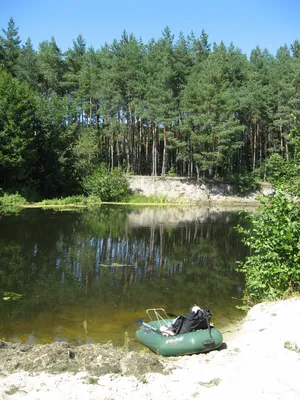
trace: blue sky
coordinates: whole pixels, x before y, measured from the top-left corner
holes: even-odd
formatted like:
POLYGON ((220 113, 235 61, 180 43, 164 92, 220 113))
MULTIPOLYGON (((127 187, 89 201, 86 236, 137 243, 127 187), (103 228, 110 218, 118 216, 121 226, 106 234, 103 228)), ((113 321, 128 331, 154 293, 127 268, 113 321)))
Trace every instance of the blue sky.
POLYGON ((167 25, 176 38, 181 30, 186 37, 192 30, 199 37, 203 28, 208 35, 211 43, 215 42, 219 44, 222 39, 227 46, 231 42, 248 55, 258 45, 262 48, 267 48, 274 56, 280 46, 286 44, 290 46, 296 39, 300 39, 300 0, 190 0, 186 1, 170 0, 152 0, 148 1, 126 0, 95 0, 91 1, 67 0, 0 0, 0 28, 7 28, 8 21, 11 16, 19 28, 19 33, 23 44, 29 36, 36 50, 40 42, 44 40, 50 40, 53 35, 59 47, 63 52, 71 47, 78 34, 82 34, 88 46, 92 46, 96 49, 100 49, 105 42, 111 44, 114 38, 119 39, 124 29, 147 43, 152 37, 158 39, 167 25))

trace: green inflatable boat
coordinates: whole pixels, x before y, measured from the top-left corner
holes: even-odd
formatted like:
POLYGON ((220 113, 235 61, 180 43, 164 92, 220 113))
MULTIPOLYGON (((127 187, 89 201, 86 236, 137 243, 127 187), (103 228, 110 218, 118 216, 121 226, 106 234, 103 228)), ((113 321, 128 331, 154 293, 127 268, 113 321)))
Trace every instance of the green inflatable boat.
POLYGON ((155 311, 156 320, 149 319, 151 320, 147 323, 141 322, 142 326, 136 330, 136 339, 141 343, 157 354, 168 357, 169 356, 176 356, 193 354, 198 353, 204 353, 218 348, 221 346, 223 339, 221 332, 212 326, 210 325, 208 329, 204 329, 182 334, 178 334, 173 336, 167 336, 164 330, 169 328, 174 320, 169 318, 163 309, 150 309, 146 311, 149 317, 149 311, 155 311), (166 314, 161 318, 161 311, 166 314))

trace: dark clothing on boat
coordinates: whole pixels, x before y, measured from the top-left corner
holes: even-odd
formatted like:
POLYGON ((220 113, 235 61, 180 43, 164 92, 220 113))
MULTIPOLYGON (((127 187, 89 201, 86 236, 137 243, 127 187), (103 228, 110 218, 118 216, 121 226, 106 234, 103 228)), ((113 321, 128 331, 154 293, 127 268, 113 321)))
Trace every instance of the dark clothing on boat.
POLYGON ((182 334, 195 331, 200 329, 204 329, 208 328, 207 318, 210 318, 210 314, 209 310, 202 310, 199 306, 195 306, 190 309, 189 313, 180 316, 176 319, 172 325, 173 331, 177 334, 182 334))

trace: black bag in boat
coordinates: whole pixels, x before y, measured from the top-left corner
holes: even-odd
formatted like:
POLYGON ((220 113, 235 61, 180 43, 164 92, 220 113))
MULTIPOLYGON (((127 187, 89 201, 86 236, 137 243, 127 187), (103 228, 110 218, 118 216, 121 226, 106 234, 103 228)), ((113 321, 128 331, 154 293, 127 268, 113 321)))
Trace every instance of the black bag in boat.
POLYGON ((201 329, 207 329, 210 322, 211 314, 210 309, 202 309, 197 306, 195 306, 190 309, 189 313, 180 316, 176 319, 172 325, 172 328, 176 334, 181 334, 195 331, 201 329))

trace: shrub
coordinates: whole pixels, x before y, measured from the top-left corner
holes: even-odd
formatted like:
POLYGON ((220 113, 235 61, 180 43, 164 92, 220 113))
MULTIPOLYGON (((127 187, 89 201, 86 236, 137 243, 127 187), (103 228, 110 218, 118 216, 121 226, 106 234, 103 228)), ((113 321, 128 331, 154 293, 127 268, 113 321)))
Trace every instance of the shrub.
POLYGON ((258 189, 259 185, 259 178, 257 175, 256 171, 254 172, 250 172, 244 171, 244 173, 242 174, 237 174, 232 177, 234 181, 236 184, 236 189, 235 189, 237 194, 244 195, 248 194, 248 193, 258 189))
POLYGON ((24 198, 19 194, 18 193, 14 194, 10 194, 4 193, 3 196, 0 196, 0 208, 5 208, 19 206, 23 205, 27 203, 26 199, 24 198))
POLYGON ((239 270, 245 274, 246 282, 246 296, 254 302, 266 299, 274 299, 282 297, 286 292, 299 290, 300 284, 300 210, 298 202, 288 197, 279 190, 271 195, 261 197, 260 201, 261 203, 260 209, 261 213, 253 215, 247 212, 247 217, 251 223, 251 227, 247 229, 240 226, 237 227, 238 231, 243 234, 243 242, 251 248, 251 255, 247 257, 245 262, 239 262, 239 270))
POLYGON ((176 171, 174 167, 172 166, 166 174, 166 176, 171 177, 176 177, 177 175, 176 176, 176 171))
POLYGON ((112 173, 109 173, 104 165, 102 165, 84 182, 83 186, 85 191, 89 195, 93 195, 99 197, 102 201, 107 202, 115 202, 123 200, 127 198, 129 194, 129 184, 124 175, 119 169, 115 168, 112 173))

